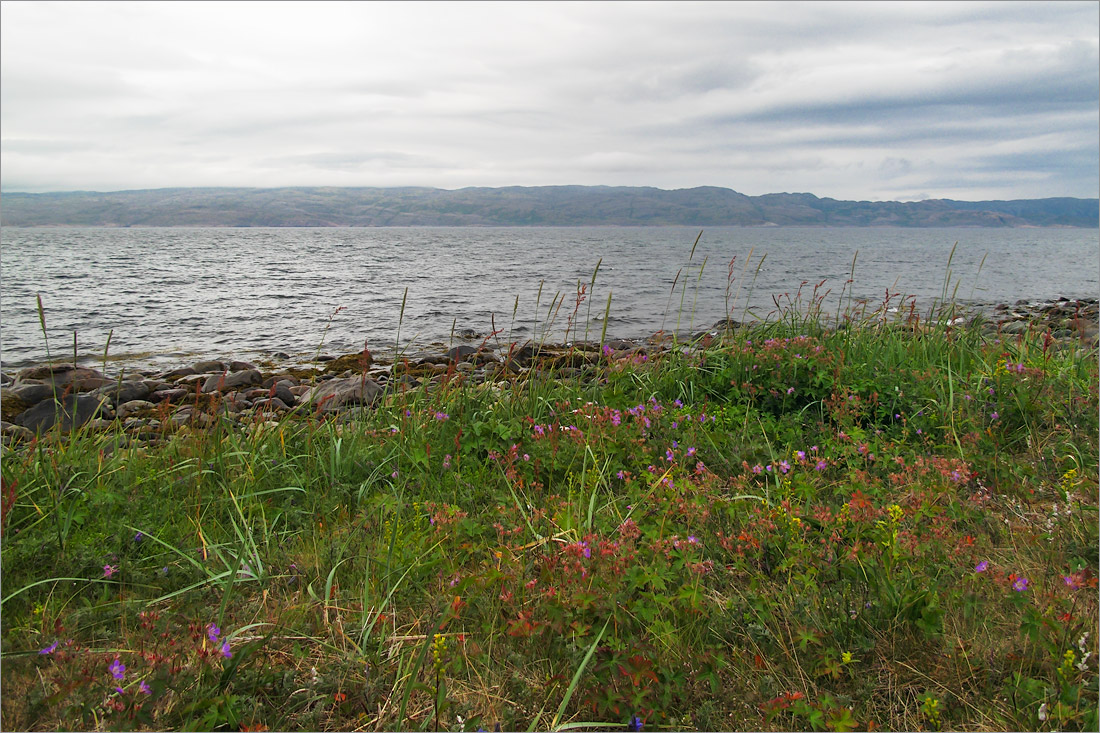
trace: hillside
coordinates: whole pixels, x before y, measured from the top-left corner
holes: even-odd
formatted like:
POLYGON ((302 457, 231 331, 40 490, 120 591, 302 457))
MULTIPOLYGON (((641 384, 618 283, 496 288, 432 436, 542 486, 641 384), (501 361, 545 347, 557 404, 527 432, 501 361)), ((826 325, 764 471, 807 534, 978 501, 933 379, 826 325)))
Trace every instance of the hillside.
POLYGON ((666 226, 883 226, 916 227, 953 226, 994 227, 1054 226, 1097 228, 1100 215, 1098 199, 1055 198, 1032 200, 967 202, 948 200, 893 202, 842 201, 804 193, 780 193, 751 197, 719 186, 669 190, 648 187, 544 186, 464 189, 295 187, 291 188, 181 188, 111 192, 3 193, 0 197, 0 224, 19 227, 68 226, 132 227, 136 226, 291 227, 358 226, 666 226))

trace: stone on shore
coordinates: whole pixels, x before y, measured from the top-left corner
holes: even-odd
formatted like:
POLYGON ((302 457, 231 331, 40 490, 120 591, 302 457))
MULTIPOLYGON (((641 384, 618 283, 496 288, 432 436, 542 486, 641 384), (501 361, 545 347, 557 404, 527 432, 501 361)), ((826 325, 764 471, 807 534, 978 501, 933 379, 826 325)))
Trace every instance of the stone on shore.
POLYGON ((383 391, 381 386, 373 380, 363 377, 356 377, 331 379, 316 386, 307 396, 304 400, 309 404, 324 411, 335 411, 351 405, 359 405, 372 406, 380 397, 383 391))
POLYGON ((203 393, 221 392, 242 387, 254 386, 262 383, 263 379, 261 373, 257 370, 247 370, 226 374, 218 374, 209 376, 204 383, 202 389, 203 393))
POLYGON ((15 424, 27 428, 33 432, 42 433, 57 425, 64 431, 83 425, 99 415, 106 408, 101 398, 91 394, 70 394, 64 396, 59 400, 45 400, 19 415, 15 420, 15 424))

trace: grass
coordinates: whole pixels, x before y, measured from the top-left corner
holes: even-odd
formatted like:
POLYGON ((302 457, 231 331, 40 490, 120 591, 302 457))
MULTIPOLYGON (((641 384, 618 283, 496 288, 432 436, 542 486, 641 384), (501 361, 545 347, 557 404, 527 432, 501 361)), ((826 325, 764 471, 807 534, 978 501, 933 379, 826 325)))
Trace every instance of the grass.
POLYGON ((1097 559, 1098 371, 1095 351, 1053 347, 1038 334, 988 341, 974 327, 918 326, 913 319, 849 309, 850 327, 832 328, 821 315, 818 290, 804 305, 799 291, 780 318, 648 357, 574 345, 578 375, 530 374, 493 385, 446 379, 440 387, 391 393, 375 410, 352 421, 310 416, 233 423, 213 414, 209 429, 172 432, 152 446, 119 443, 121 430, 48 435, 5 455, 3 466, 2 724, 5 729, 402 730, 661 729, 1095 730, 1097 726, 1097 559))

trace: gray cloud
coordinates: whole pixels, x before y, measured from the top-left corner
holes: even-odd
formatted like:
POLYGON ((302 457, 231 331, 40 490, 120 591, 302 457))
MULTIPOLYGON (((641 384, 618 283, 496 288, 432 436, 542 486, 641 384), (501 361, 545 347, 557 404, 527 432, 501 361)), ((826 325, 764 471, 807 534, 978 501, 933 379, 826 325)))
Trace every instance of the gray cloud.
POLYGON ((421 185, 442 187, 559 184, 652 185, 667 188, 718 184, 751 194, 799 189, 837 198, 1097 196, 1100 111, 1100 10, 1094 3, 472 3, 82 4, 21 2, 0 5, 0 185, 5 190, 109 189, 170 186, 421 185))

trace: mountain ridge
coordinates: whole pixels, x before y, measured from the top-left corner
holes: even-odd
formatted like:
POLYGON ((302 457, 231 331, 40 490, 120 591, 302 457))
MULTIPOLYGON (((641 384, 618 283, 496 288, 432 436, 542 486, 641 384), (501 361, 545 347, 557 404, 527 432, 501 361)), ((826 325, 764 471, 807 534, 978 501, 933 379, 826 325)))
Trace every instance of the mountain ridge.
POLYGON ((105 192, 77 191, 42 193, 0 192, 0 225, 18 227, 71 226, 113 227, 172 226, 229 227, 531 226, 806 226, 839 227, 891 226, 904 227, 1056 227, 1099 228, 1100 200, 1064 197, 969 202, 944 199, 904 202, 845 201, 806 193, 772 193, 752 197, 727 188, 711 186, 677 189, 649 187, 561 185, 557 186, 468 187, 455 190, 424 187, 183 187, 105 192))

